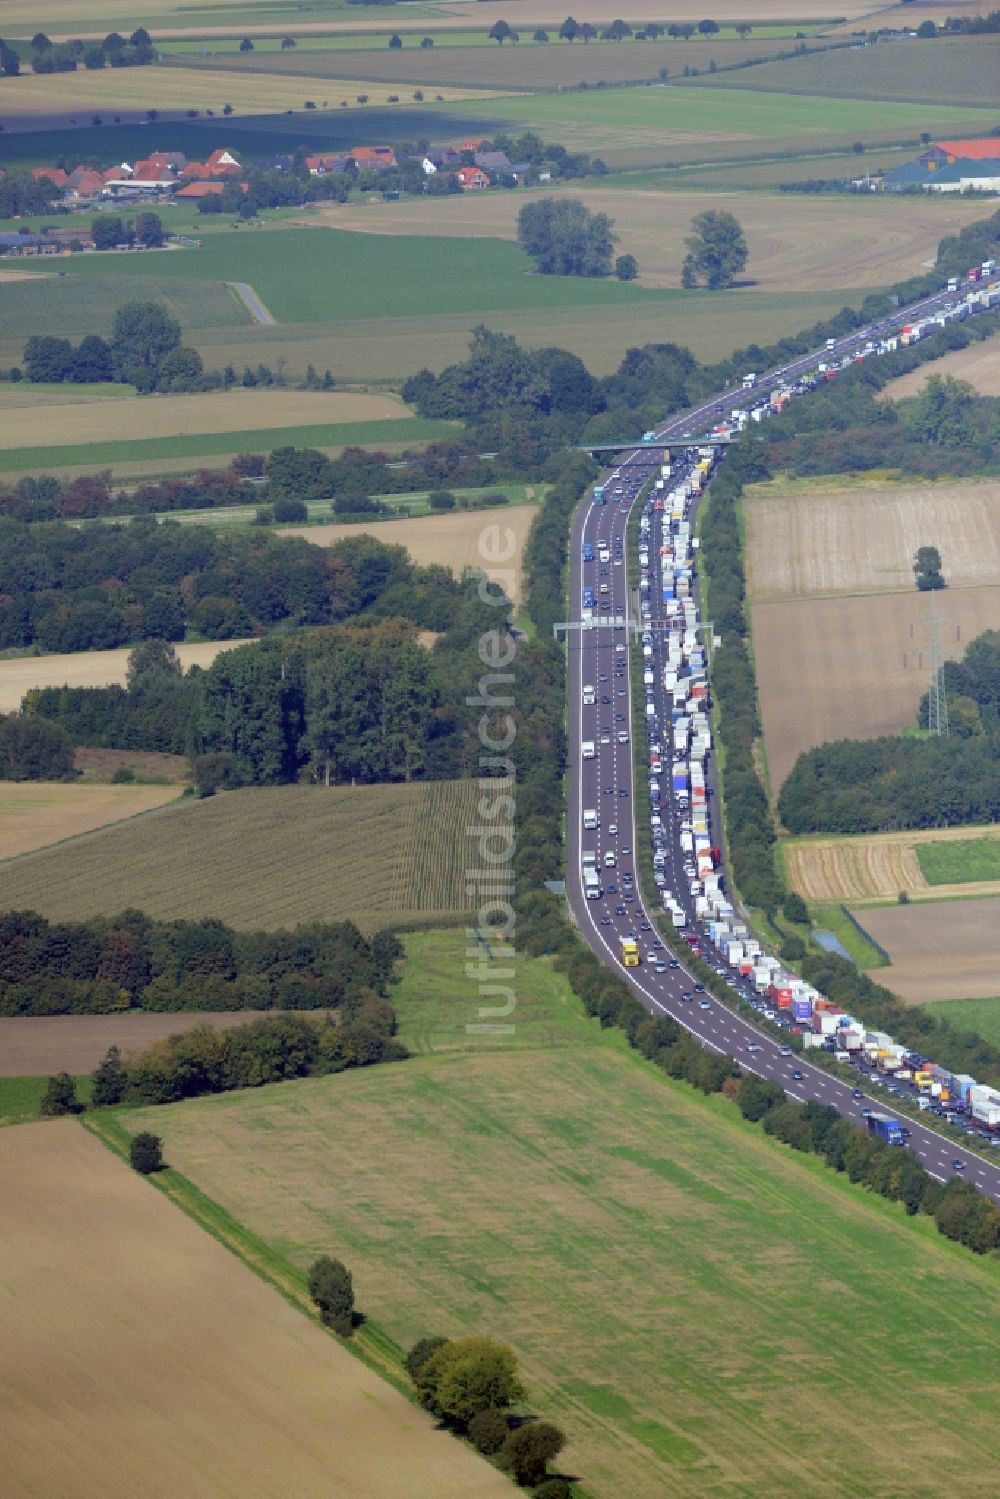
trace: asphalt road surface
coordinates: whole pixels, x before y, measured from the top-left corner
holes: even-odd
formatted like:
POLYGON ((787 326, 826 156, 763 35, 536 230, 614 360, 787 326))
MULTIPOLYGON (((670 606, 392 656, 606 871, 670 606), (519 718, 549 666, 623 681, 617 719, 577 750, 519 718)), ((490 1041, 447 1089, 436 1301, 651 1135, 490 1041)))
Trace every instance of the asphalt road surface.
MULTIPOLYGON (((694 978, 683 968, 683 942, 675 942, 680 965, 658 974, 649 958, 666 961, 674 954, 652 948, 659 935, 637 882, 629 900, 621 876, 634 871, 639 819, 651 815, 647 803, 635 806, 632 733, 642 734, 642 753, 646 753, 645 726, 633 723, 629 629, 603 626, 568 631, 569 746, 570 750, 567 893, 572 914, 585 940, 605 964, 616 971, 650 1013, 670 1015, 706 1046, 734 1057, 743 1069, 779 1082, 789 1097, 832 1105, 842 1114, 861 1120, 862 1109, 892 1112, 884 1096, 854 1098, 852 1086, 811 1065, 806 1054, 782 1055, 782 1044, 712 997, 694 992, 694 978), (617 884, 618 892, 593 901, 584 896, 582 850, 594 850, 602 885, 617 884), (642 966, 625 969, 621 955, 620 938, 634 931, 639 938, 642 966), (590 833, 583 830, 583 810, 596 809, 600 826, 590 833), (583 705, 583 685, 595 687, 595 704, 583 705), (594 741, 594 759, 583 759, 582 742, 594 741)), ((594 505, 589 492, 574 520, 571 547, 571 621, 581 621, 584 585, 610 606, 593 614, 630 620, 632 609, 627 583, 626 526, 638 492, 662 458, 640 448, 623 455, 614 479, 605 475, 606 505, 594 505), (583 564, 583 542, 593 545, 595 561, 583 564), (606 564, 599 561, 602 546, 610 554, 606 564), (621 486, 620 500, 609 492, 621 486)), ((962 1175, 1000 1203, 1000 1167, 917 1120, 902 1117, 910 1132, 908 1147, 934 1177, 942 1181, 957 1174, 953 1161, 966 1162, 962 1175)), ((812 368, 827 354, 824 348, 759 376, 753 396, 725 392, 674 418, 655 435, 662 441, 707 431, 726 411, 812 368)), ((690 910, 670 781, 671 745, 664 741, 663 821, 670 830, 668 882, 690 910)), ((953 293, 941 293, 838 341, 830 359, 853 352, 869 340, 955 299, 953 293)), ((657 722, 665 723, 661 658, 655 657, 657 722)), ((678 448, 670 481, 671 489, 693 460, 678 448)), ((655 913, 669 933, 670 919, 656 907, 655 913)), ((721 815, 709 792, 709 815, 721 815)))

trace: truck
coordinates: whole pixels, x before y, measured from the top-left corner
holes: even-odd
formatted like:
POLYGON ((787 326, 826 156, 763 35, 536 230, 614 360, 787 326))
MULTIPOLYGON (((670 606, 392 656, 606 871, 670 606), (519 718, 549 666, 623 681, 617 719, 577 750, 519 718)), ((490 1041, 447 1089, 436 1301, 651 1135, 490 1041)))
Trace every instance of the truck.
POLYGON ((745 389, 751 389, 757 385, 757 374, 754 372, 749 372, 742 377, 742 387, 745 389))
POLYGON ((867 1119, 868 1132, 889 1145, 902 1146, 906 1143, 901 1124, 896 1118, 880 1113, 870 1113, 867 1119))
POLYGON ((826 339, 825 345, 827 352, 833 352, 836 348, 836 340, 833 336, 826 339))
POLYGON ((585 893, 587 899, 600 899, 602 894, 599 878, 596 869, 592 867, 586 867, 583 872, 585 893))
POLYGON ((585 830, 594 830, 598 828, 599 824, 597 810, 596 808, 585 808, 583 811, 583 826, 585 830))
POLYGON ((591 684, 584 684, 582 691, 582 697, 584 706, 595 705, 596 701, 596 696, 595 687, 591 684))
POLYGON ((606 504, 604 486, 599 485, 595 485, 593 489, 593 503, 598 506, 602 506, 606 504))
POLYGON ((595 745, 594 741, 583 740, 582 743, 582 758, 585 760, 591 760, 595 758, 595 745))
POLYGON ((620 939, 622 960, 625 967, 638 967, 640 961, 638 945, 634 938, 624 936, 620 939))
POLYGON ((584 562, 592 562, 594 559, 594 552, 593 545, 589 542, 583 542, 582 547, 582 558, 584 562))

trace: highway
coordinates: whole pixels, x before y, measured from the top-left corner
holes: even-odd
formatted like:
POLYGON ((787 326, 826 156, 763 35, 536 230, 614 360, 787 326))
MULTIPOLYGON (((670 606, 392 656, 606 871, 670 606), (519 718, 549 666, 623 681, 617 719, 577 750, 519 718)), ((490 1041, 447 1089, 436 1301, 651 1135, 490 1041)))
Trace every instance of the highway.
MULTIPOLYGON (((743 1069, 780 1083, 790 1098, 828 1104, 863 1125, 862 1110, 891 1111, 884 1096, 854 1097, 852 1086, 809 1063, 807 1054, 794 1052, 710 995, 695 991, 695 978, 683 967, 685 945, 660 907, 649 908, 639 887, 634 853, 639 835, 647 839, 649 805, 642 785, 642 806, 636 806, 632 735, 641 735, 640 753, 648 760, 646 725, 633 721, 629 622, 634 614, 627 583, 626 527, 641 486, 658 470, 661 454, 638 448, 623 454, 619 467, 603 478, 607 504, 595 505, 589 492, 576 513, 571 534, 571 621, 583 620, 583 587, 595 591, 594 619, 622 617, 623 626, 571 629, 568 633, 569 805, 567 815, 567 897, 578 929, 599 958, 619 975, 650 1013, 669 1015, 706 1046, 734 1057, 743 1069), (604 894, 599 900, 585 897, 581 855, 594 850, 604 894), (632 932, 640 939, 641 967, 624 967, 620 939, 632 932), (658 921, 677 954, 654 947, 658 921), (596 809, 599 825, 594 831, 583 830, 583 810, 596 809), (583 543, 593 546, 594 562, 583 563, 583 543), (583 759, 582 742, 594 743, 594 758, 583 759), (594 687, 594 703, 584 704, 584 686, 594 687)), ((938 1181, 960 1174, 1000 1203, 1000 1167, 919 1121, 901 1116, 910 1133, 908 1147, 938 1181), (953 1164, 959 1158, 966 1164, 959 1174, 953 1164)), ((662 818, 666 831, 667 882, 692 912, 678 839, 683 808, 674 803, 670 777, 671 761, 669 696, 664 693, 660 642, 653 631, 657 737, 663 741, 662 818)), ((673 418, 655 435, 661 440, 686 438, 715 424, 722 413, 815 366, 825 352, 813 352, 759 378, 753 393, 723 393, 673 418)), ((837 341, 839 357, 886 331, 882 322, 837 341)), ((946 292, 892 316, 891 324, 907 321, 954 297, 946 292)), ((669 485, 689 469, 695 456, 679 442, 669 485)), ((724 965, 704 937, 702 955, 718 969, 724 965)), ((709 818, 722 816, 709 790, 709 818)), ((710 842, 722 844, 717 825, 710 842)), ((655 578, 652 597, 659 598, 659 578, 655 578)))

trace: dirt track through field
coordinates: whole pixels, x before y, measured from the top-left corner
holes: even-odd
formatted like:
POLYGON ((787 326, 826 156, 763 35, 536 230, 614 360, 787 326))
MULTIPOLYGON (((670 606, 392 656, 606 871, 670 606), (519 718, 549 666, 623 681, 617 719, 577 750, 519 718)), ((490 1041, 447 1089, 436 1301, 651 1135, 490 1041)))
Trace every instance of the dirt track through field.
MULTIPOLYGON (((800 753, 813 746, 841 738, 868 738, 897 733, 915 720, 920 700, 928 688, 930 670, 926 630, 911 637, 911 624, 929 619, 927 597, 911 592, 852 598, 803 599, 756 603, 752 609, 753 641, 771 789, 776 795, 800 753), (906 654, 923 650, 923 657, 906 654)), ((942 628, 942 648, 948 659, 960 658, 968 641, 985 630, 1000 627, 1000 586, 947 590, 941 603, 941 615, 957 623, 960 633, 942 628)))
POLYGON ((57 1120, 0 1131, 0 1265, 4 1288, 0 1405, 5 1411, 4 1493, 11 1499, 98 1499, 277 1499, 385 1498, 392 1493, 427 1499, 510 1499, 510 1481, 446 1434, 253 1273, 75 1122, 57 1120))
POLYGON ((893 957, 891 966, 873 971, 872 976, 910 1003, 916 1004, 951 998, 978 998, 995 996, 1000 968, 1000 898, 861 909, 856 914, 862 925, 893 957))
MULTIPOLYGON (((770 497, 766 485, 755 489, 744 506, 748 524, 748 587, 754 600, 882 592, 899 589, 913 594, 917 614, 923 606, 914 593, 912 561, 920 545, 936 545, 941 553, 943 571, 950 588, 1000 583, 1000 481, 948 482, 878 487, 838 488, 833 480, 827 490, 796 489, 770 497)), ((950 614, 951 592, 942 601, 941 614, 950 614)))
POLYGON ((963 826, 922 831, 886 833, 839 839, 810 838, 784 842, 783 849, 790 883, 806 900, 861 901, 894 898, 904 890, 913 900, 940 900, 953 896, 964 897, 1000 895, 1000 881, 988 881, 930 885, 923 873, 915 850, 922 844, 961 841, 972 839, 1000 839, 1000 827, 963 826))
MULTIPOLYGON (((807 214, 793 193, 779 198, 750 193, 686 193, 572 186, 565 191, 594 211, 611 215, 623 250, 637 255, 642 285, 678 287, 691 218, 709 208, 731 211, 743 226, 751 252, 751 293, 881 286, 906 269, 915 276, 942 233, 959 227, 982 213, 971 204, 949 204, 946 226, 936 204, 922 200, 856 199, 811 199, 807 214)), ((518 194, 469 194, 453 199, 420 200, 401 204, 350 204, 320 211, 334 226, 372 233, 516 238, 516 221, 521 201, 518 194)))
MULTIPOLYGON (((0 712, 17 712, 26 693, 33 688, 68 685, 76 688, 126 684, 130 647, 110 650, 20 657, 0 661, 0 712)), ((221 652, 249 642, 245 639, 232 641, 178 644, 175 648, 185 672, 193 663, 206 668, 221 652)))
POLYGON ((246 1011, 220 1011, 195 1013, 135 1013, 95 1016, 0 1017, 0 1077, 45 1076, 64 1070, 78 1076, 95 1069, 111 1045, 117 1046, 124 1055, 139 1053, 156 1040, 204 1024, 215 1030, 224 1030, 250 1022, 266 1012, 246 1011))
POLYGON ((467 568, 481 569, 496 579, 516 604, 519 600, 524 547, 528 532, 538 512, 534 505, 498 507, 494 510, 467 512, 456 511, 448 514, 359 525, 332 524, 319 526, 278 528, 278 534, 302 536, 317 545, 332 545, 343 538, 367 534, 387 544, 404 545, 414 562, 421 565, 436 564, 449 567, 457 577, 467 568), (508 560, 491 562, 491 554, 508 560))

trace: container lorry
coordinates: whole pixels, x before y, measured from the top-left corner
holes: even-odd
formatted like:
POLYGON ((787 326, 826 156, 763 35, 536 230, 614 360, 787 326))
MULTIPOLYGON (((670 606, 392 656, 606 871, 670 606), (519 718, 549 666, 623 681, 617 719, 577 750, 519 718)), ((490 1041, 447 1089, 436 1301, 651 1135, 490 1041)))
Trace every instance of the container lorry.
POLYGON ((583 812, 583 826, 585 830, 594 830, 599 827, 598 816, 596 808, 585 808, 583 812))
POLYGON ((605 497, 604 486, 594 486, 593 493, 593 504, 600 506, 606 505, 605 497))
POLYGON ((586 760, 595 758, 595 745, 594 741, 583 740, 582 743, 582 758, 586 760))
POLYGON ((895 1146, 904 1146, 905 1138, 900 1121, 888 1115, 877 1113, 871 1113, 867 1119, 868 1132, 886 1143, 895 1146))
POLYGON ((622 961, 626 967, 638 967, 640 960, 637 942, 634 938, 621 937, 621 945, 622 961))

